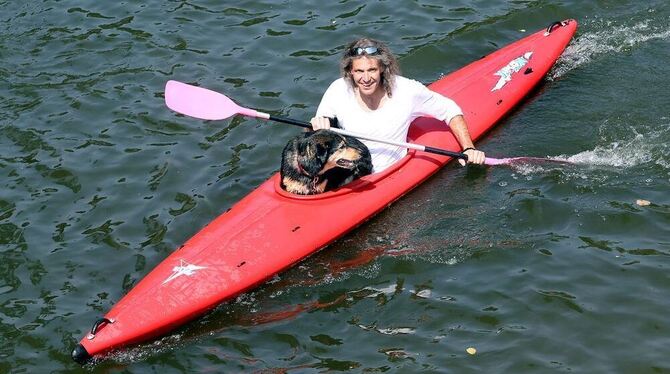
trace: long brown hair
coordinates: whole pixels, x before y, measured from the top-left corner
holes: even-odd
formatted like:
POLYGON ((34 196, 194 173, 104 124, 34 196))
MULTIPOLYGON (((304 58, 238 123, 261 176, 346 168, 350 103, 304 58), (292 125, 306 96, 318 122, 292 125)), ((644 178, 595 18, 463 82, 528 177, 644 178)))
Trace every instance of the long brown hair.
POLYGON ((340 67, 342 76, 352 87, 356 87, 351 72, 352 65, 354 60, 363 56, 375 59, 379 62, 381 73, 381 84, 387 95, 391 98, 394 81, 393 77, 400 74, 400 69, 397 60, 386 44, 377 40, 366 38, 361 38, 352 42, 345 48, 343 56, 340 62, 340 67), (378 51, 369 54, 365 52, 357 53, 357 48, 365 48, 367 47, 374 47, 378 51))

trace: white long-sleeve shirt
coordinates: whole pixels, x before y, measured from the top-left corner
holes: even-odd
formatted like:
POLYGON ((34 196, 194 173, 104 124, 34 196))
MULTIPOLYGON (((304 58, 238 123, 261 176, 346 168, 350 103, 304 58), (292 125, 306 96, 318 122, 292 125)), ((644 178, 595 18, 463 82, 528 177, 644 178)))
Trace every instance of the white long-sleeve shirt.
MULTIPOLYGON (((365 109, 358 103, 354 89, 342 78, 333 82, 326 91, 317 110, 316 116, 331 117, 337 117, 340 127, 346 130, 396 142, 406 142, 410 124, 415 119, 423 116, 432 117, 449 123, 452 118, 462 114, 460 107, 452 100, 430 90, 419 82, 396 75, 393 90, 393 95, 385 101, 381 107, 375 110, 365 109)), ((406 148, 370 141, 362 140, 371 153, 374 172, 381 172, 406 154, 406 148)))

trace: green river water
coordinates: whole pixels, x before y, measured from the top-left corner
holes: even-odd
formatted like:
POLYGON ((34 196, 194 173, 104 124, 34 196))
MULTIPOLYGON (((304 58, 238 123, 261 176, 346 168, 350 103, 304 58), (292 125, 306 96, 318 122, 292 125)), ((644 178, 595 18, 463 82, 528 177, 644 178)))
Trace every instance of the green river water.
POLYGON ((463 373, 670 373, 670 7, 666 1, 569 0, 507 1, 176 1, 0 1, 0 373, 94 372, 99 373, 320 373, 324 372, 463 373), (524 164, 511 167, 465 168, 452 164, 356 230, 250 293, 244 294, 170 334, 82 367, 71 360, 69 353, 94 322, 166 256, 279 169, 281 148, 300 128, 242 118, 213 122, 177 116, 163 105, 163 89, 169 78, 194 83, 223 92, 244 106, 303 120, 311 118, 326 86, 338 76, 337 64, 343 44, 364 35, 387 41, 400 60, 404 75, 427 83, 551 23, 571 17, 581 22, 576 36, 542 86, 478 144, 492 157, 549 156, 575 161, 576 165, 524 164))

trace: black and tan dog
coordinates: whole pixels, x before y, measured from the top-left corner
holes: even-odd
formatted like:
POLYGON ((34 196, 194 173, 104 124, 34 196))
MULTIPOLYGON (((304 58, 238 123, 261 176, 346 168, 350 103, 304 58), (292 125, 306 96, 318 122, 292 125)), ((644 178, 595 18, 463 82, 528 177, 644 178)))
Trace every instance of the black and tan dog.
POLYGON ((370 153, 366 146, 358 140, 348 136, 344 136, 328 130, 318 130, 299 135, 289 141, 283 150, 280 174, 282 188, 291 193, 306 195, 317 194, 339 187, 372 172, 372 165, 370 153))

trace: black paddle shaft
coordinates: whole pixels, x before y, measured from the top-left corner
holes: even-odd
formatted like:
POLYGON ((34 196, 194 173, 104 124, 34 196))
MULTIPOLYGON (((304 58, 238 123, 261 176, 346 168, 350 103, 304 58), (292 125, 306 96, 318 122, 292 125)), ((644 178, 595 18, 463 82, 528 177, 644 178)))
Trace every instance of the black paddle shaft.
POLYGON ((462 159, 466 161, 468 160, 468 156, 464 153, 459 152, 455 152, 433 147, 428 146, 424 146, 424 151, 426 152, 438 154, 462 159))
MULTIPOLYGON (((419 146, 421 149, 420 150, 430 153, 438 154, 451 157, 458 158, 468 161, 468 157, 466 154, 459 152, 455 152, 433 147, 427 146, 419 146)), ((298 126, 305 128, 312 129, 311 123, 307 122, 284 117, 274 116, 270 115, 269 120, 293 125, 298 126)), ((338 122, 336 118, 329 118, 332 127, 338 127, 338 122)))
MULTIPOLYGON (((310 129, 312 129, 312 127, 311 123, 284 117, 274 116, 271 115, 269 119, 270 120, 298 126, 310 129)), ((331 127, 339 127, 337 118, 329 118, 330 122, 331 127)))

